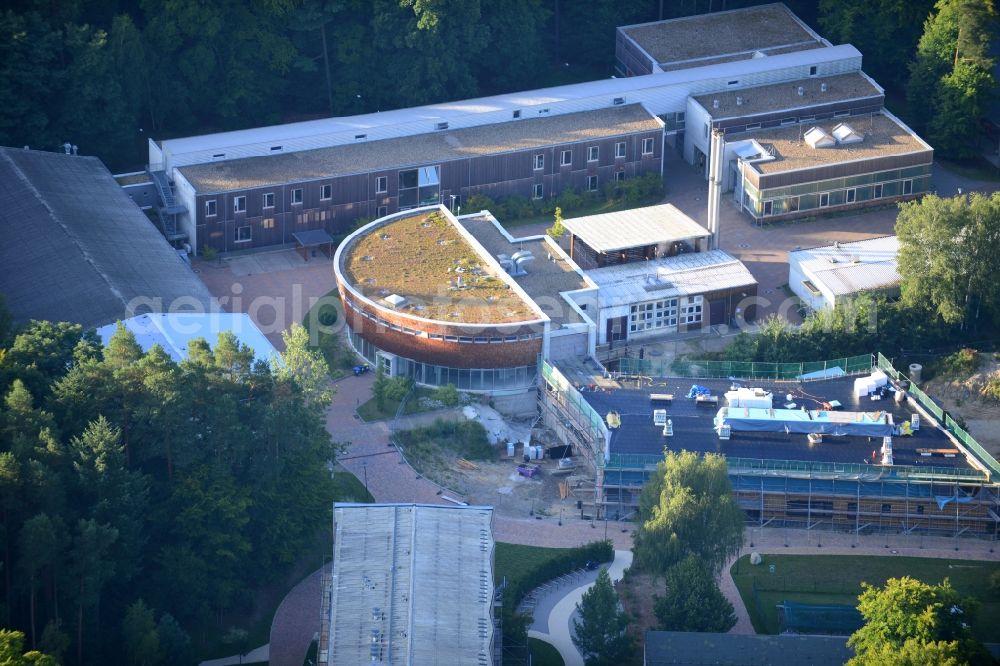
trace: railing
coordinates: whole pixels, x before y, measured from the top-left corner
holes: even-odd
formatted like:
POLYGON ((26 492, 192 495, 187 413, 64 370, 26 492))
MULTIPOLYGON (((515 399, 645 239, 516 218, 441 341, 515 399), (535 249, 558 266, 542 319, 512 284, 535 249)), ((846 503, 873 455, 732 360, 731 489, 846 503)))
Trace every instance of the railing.
MULTIPOLYGON (((1000 479, 1000 463, 987 451, 942 408, 938 405, 918 387, 911 379, 908 392, 925 410, 935 416, 951 434, 973 453, 978 460, 989 470, 990 475, 996 479, 1000 479)), ((895 379, 905 378, 903 374, 896 370, 890 361, 880 353, 877 353, 877 366, 895 379)))
POLYGON ((544 380, 558 392, 561 404, 568 410, 572 410, 572 415, 578 419, 578 423, 573 425, 582 425, 589 430, 587 434, 596 440, 592 443, 599 448, 594 451, 594 464, 599 467, 604 465, 603 446, 607 439, 608 430, 603 417, 585 400, 581 394, 557 368, 542 360, 541 365, 541 373, 544 380))
POLYGON ((618 362, 618 370, 621 374, 660 377, 724 378, 786 380, 807 379, 809 374, 816 374, 815 379, 824 379, 829 371, 838 369, 845 374, 860 374, 870 372, 874 364, 873 357, 869 354, 822 361, 789 363, 691 360, 675 360, 671 362, 655 359, 620 358, 618 362))

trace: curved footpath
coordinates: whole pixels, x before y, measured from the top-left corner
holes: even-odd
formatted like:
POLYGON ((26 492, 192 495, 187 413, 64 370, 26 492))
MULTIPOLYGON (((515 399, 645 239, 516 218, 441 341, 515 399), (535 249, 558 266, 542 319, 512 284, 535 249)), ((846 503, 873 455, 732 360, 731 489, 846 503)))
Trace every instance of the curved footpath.
MULTIPOLYGON (((536 609, 536 615, 546 614, 533 622, 527 636, 544 641, 554 646, 560 654, 566 666, 584 666, 584 659, 572 641, 573 630, 571 621, 584 592, 592 587, 597 577, 597 572, 588 572, 587 581, 580 585, 567 589, 558 589, 539 599, 536 609)), ((630 550, 616 550, 614 560, 607 569, 613 583, 621 579, 624 571, 632 563, 632 554, 630 550)))

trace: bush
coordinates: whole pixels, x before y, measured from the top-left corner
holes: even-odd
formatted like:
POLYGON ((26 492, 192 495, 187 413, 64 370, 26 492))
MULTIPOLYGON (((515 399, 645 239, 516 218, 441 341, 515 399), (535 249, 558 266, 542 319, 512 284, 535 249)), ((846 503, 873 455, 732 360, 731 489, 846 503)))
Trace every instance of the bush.
POLYGON ((993 572, 990 576, 989 581, 989 589, 994 597, 1000 597, 1000 570, 998 570, 993 572))
POLYGON ((492 459, 495 455, 495 449, 489 442, 485 428, 477 421, 467 421, 457 422, 438 419, 431 425, 397 432, 396 437, 407 452, 407 458, 413 452, 416 458, 426 459, 435 457, 440 449, 450 449, 464 458, 484 460, 492 459))
POLYGON ((991 399, 995 401, 1000 401, 1000 371, 991 376, 981 390, 981 394, 984 398, 991 399))
POLYGON ((212 261, 217 258, 218 254, 216 249, 208 245, 204 245, 202 248, 201 254, 204 260, 208 261, 212 261))
POLYGON ((414 379, 407 377, 395 377, 387 380, 384 395, 385 399, 396 402, 402 401, 412 388, 414 384, 414 379))
POLYGON ((438 401, 447 407, 454 407, 461 403, 461 397, 455 385, 453 384, 447 384, 436 389, 433 394, 433 399, 438 401))
POLYGON ((573 188, 568 188, 561 193, 555 200, 556 205, 562 209, 562 211, 567 212, 580 208, 584 202, 584 198, 578 191, 573 188))
POLYGON ((560 239, 565 235, 566 230, 563 224, 562 210, 560 207, 556 207, 554 215, 554 222, 553 226, 548 228, 546 232, 549 236, 556 240, 560 239))
POLYGON ((337 322, 338 314, 336 307, 331 304, 325 304, 320 307, 318 314, 318 320, 321 325, 328 327, 333 325, 337 322))
POLYGON ((495 213, 494 210, 496 205, 493 199, 483 194, 472 194, 466 201, 467 212, 472 213, 484 210, 488 210, 495 213))
POLYGON ((978 368, 980 363, 980 359, 977 350, 968 348, 963 348, 958 351, 951 354, 943 358, 936 366, 934 375, 962 377, 973 374, 978 368))

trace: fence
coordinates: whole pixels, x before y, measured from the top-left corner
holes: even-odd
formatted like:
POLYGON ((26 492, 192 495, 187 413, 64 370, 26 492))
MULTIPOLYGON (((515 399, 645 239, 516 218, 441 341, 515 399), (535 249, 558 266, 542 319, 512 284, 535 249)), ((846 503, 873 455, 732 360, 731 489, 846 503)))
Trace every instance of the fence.
MULTIPOLYGON (((990 474, 996 479, 1000 479, 1000 463, 988 452, 943 409, 921 390, 911 379, 908 392, 918 404, 940 421, 949 432, 953 435, 988 469, 990 474)), ((905 377, 893 367, 892 363, 880 353, 877 353, 877 366, 889 375, 898 380, 905 377)))
POLYGON ((594 453, 595 465, 600 466, 604 465, 603 446, 608 437, 608 431, 604 419, 583 397, 579 390, 571 384, 567 378, 555 367, 543 360, 541 364, 541 374, 546 383, 553 388, 558 395, 558 401, 567 413, 574 421, 573 426, 577 428, 583 428, 595 447, 599 447, 594 453))
POLYGON ((869 372, 873 366, 873 357, 869 354, 852 357, 812 362, 784 363, 694 360, 676 359, 671 362, 665 360, 655 359, 622 358, 618 360, 618 372, 627 375, 635 375, 659 377, 726 378, 784 380, 809 379, 823 379, 829 371, 839 369, 845 374, 859 374, 869 372))

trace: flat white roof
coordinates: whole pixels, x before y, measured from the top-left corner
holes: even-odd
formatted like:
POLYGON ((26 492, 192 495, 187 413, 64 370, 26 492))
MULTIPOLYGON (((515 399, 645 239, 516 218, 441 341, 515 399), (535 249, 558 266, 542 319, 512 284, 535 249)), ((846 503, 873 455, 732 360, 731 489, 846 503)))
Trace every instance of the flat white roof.
POLYGON ((710 232, 671 204, 648 207, 563 220, 565 228, 595 251, 604 253, 629 248, 667 243, 687 239, 711 236, 710 232))
POLYGON ((864 291, 895 287, 901 282, 897 263, 899 248, 898 238, 894 235, 866 240, 843 243, 789 252, 789 264, 798 264, 804 275, 819 283, 817 287, 824 286, 836 296, 848 295, 864 291))
POLYGON ((433 132, 439 123, 448 122, 450 129, 514 120, 513 113, 517 111, 525 118, 553 115, 614 106, 614 99, 623 97, 626 103, 642 103, 653 115, 682 110, 687 95, 728 89, 728 81, 763 72, 774 72, 774 80, 801 78, 802 74, 791 74, 792 69, 827 63, 839 73, 859 69, 861 53, 850 44, 698 67, 648 76, 613 78, 549 88, 344 117, 337 117, 204 135, 163 140, 159 142, 166 169, 221 160, 274 154, 433 132))
POLYGON ((589 270, 586 274, 599 286, 599 307, 603 308, 680 296, 696 295, 719 290, 755 285, 757 281, 743 263, 720 249, 706 252, 686 254, 651 261, 630 263, 589 270))
MULTIPOLYGON (((176 363, 186 358, 189 343, 196 338, 202 338, 214 349, 220 333, 231 332, 239 341, 252 349, 255 361, 282 363, 279 353, 256 326, 247 314, 237 313, 211 312, 207 313, 151 313, 132 317, 121 322, 135 337, 143 351, 147 351, 155 344, 159 344, 176 363)), ((106 346, 117 329, 117 323, 97 328, 97 334, 101 337, 102 344, 106 346)))
POLYGON ((339 504, 334 504, 334 546, 332 576, 329 662, 330 666, 368 664, 392 665, 429 664, 467 664, 489 666, 493 658, 493 563, 492 507, 401 504, 339 504))

